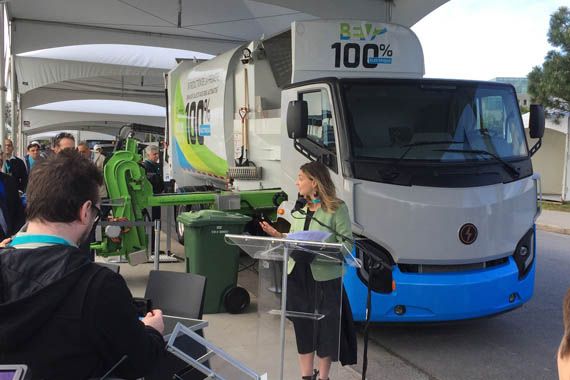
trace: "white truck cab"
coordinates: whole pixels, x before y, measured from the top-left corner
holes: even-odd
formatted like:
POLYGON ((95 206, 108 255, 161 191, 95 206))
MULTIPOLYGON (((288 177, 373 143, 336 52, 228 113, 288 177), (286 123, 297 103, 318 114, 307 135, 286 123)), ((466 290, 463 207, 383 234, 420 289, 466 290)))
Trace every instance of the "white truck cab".
MULTIPOLYGON (((422 47, 412 30, 399 25, 347 20, 293 22, 291 30, 263 41, 254 42, 196 66, 183 63, 169 74, 170 123, 169 172, 180 186, 215 184, 221 187, 230 175, 235 189, 281 188, 293 202, 298 194, 294 185, 300 165, 311 160, 321 161, 329 168, 338 193, 350 210, 354 233, 366 243, 355 251, 364 264, 362 270, 349 270, 344 280, 356 320, 363 320, 367 285, 374 285, 372 321, 437 321, 481 317, 516 308, 532 297, 535 261, 534 221, 537 214, 538 176, 533 173, 530 156, 537 148, 528 148, 514 88, 502 83, 453 80, 425 79, 422 47), (378 270, 381 281, 370 278, 378 260, 389 263, 391 269, 378 270)), ((541 137, 544 125, 540 107, 533 107, 531 137, 541 137)))

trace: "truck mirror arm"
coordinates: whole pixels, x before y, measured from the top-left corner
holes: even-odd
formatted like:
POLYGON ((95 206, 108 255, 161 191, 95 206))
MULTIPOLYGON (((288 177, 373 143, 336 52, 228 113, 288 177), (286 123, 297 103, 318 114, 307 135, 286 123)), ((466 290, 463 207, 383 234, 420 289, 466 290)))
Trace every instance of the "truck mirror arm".
POLYGON ((539 138, 538 142, 532 147, 531 148, 529 152, 529 156, 531 157, 541 148, 542 142, 542 138, 539 138))
POLYGON ((293 143, 294 149, 308 159, 312 161, 317 161, 321 162, 334 171, 338 173, 338 167, 335 154, 306 138, 300 139, 294 139, 293 143))

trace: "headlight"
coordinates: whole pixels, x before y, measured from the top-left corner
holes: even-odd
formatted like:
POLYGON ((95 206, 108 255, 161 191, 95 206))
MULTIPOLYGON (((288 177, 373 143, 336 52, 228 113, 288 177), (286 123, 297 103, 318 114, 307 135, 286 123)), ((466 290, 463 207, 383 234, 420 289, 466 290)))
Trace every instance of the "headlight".
POLYGON ((518 243, 514 252, 513 257, 517 265, 519 272, 519 279, 522 279, 529 271, 534 259, 534 229, 530 229, 521 239, 518 243))

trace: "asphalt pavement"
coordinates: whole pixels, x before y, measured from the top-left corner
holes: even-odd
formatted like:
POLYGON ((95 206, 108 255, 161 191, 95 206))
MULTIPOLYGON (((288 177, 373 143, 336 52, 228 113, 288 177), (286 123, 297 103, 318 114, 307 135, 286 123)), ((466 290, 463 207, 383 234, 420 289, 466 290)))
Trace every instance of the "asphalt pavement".
MULTIPOLYGON (((519 309, 499 316, 464 322, 421 325, 373 325, 370 334, 369 359, 367 380, 454 380, 521 379, 538 380, 557 379, 556 352, 563 331, 561 302, 570 284, 570 251, 570 213, 544 210, 537 221, 537 265, 534 297, 519 309)), ((121 270, 135 294, 142 294, 151 264, 146 264, 135 268, 128 266, 121 270)), ((217 319, 221 318, 219 323, 233 325, 237 323, 235 316, 219 314, 206 317, 214 328, 217 319)), ((358 379, 362 368, 362 335, 359 334, 359 364, 351 368, 358 379)), ((240 276, 240 285, 255 289, 255 282, 252 276, 240 276)), ((162 270, 184 271, 183 263, 161 265, 162 270)), ((211 328, 208 337, 214 338, 214 331, 223 329, 211 328)), ((177 250, 183 249, 175 243, 177 250)))
MULTIPOLYGON (((570 236, 538 230, 537 237, 537 265, 533 298, 519 309, 494 317, 455 323, 395 325, 379 324, 372 327, 367 380, 486 380, 490 379, 513 380, 542 380, 557 379, 556 353, 563 332, 562 315, 562 301, 565 293, 570 286, 570 236)), ((354 370, 361 371, 360 363, 354 370)))

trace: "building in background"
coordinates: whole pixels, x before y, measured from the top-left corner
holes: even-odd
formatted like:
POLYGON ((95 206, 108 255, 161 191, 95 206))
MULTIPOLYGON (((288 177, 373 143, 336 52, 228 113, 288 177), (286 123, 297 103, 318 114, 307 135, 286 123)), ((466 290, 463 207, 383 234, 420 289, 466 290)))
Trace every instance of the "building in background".
POLYGON ((519 104, 519 107, 529 110, 531 100, 528 91, 528 79, 525 77, 497 77, 490 80, 503 83, 508 83, 514 86, 516 91, 519 104))

